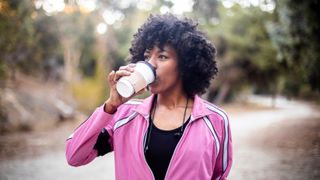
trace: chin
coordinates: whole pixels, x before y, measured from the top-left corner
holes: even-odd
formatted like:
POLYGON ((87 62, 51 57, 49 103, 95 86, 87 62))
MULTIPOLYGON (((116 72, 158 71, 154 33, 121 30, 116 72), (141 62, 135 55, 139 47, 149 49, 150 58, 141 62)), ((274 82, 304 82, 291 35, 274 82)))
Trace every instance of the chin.
POLYGON ((150 85, 152 86, 148 86, 150 87, 148 88, 151 93, 154 94, 158 94, 159 92, 155 86, 154 85, 150 85))
POLYGON ((153 88, 149 88, 149 92, 153 94, 157 94, 157 90, 156 92, 153 88))

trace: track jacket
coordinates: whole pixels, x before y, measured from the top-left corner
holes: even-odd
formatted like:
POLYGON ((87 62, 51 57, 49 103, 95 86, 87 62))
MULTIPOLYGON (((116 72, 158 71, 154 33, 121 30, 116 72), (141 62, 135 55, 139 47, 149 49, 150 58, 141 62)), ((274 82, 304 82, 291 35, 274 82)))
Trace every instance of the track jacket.
MULTIPOLYGON (((106 151, 114 151, 115 167, 115 176, 117 180, 150 180, 155 178, 145 158, 144 151, 151 107, 154 94, 142 101, 131 100, 120 106, 115 114, 109 114, 104 111, 104 105, 98 107, 88 119, 78 127, 72 135, 68 138, 66 146, 66 157, 69 164, 73 166, 79 166, 87 164, 100 154, 95 147, 99 136, 103 133, 108 133, 108 137, 105 142, 106 151)), ((226 179, 232 164, 232 142, 229 121, 227 115, 220 109, 197 96, 195 98, 190 120, 186 127, 182 136, 175 149, 166 173, 165 179, 172 180, 196 180, 219 179, 226 179)))

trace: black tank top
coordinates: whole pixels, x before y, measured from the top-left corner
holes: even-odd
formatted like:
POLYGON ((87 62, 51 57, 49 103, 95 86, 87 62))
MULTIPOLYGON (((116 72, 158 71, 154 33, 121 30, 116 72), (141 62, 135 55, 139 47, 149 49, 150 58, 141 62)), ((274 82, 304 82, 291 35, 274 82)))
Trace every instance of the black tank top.
MULTIPOLYGON (((165 177, 171 158, 174 152, 175 148, 179 141, 182 135, 181 132, 181 127, 177 128, 173 130, 165 131, 167 130, 162 130, 158 128, 152 123, 152 130, 149 136, 150 140, 148 145, 148 149, 145 154, 145 155, 147 162, 151 169, 154 175, 156 180, 163 180, 165 177)), ((184 130, 189 121, 190 117, 184 124, 183 130, 184 130)))

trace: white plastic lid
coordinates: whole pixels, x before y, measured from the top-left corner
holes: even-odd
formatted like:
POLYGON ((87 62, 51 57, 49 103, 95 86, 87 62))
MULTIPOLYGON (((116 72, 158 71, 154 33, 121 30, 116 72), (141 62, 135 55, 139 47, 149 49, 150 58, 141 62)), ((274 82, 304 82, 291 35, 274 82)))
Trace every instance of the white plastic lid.
POLYGON ((147 84, 148 84, 152 83, 155 79, 155 71, 151 64, 147 63, 149 62, 143 61, 138 61, 136 64, 135 70, 140 71, 138 72, 143 72, 141 73, 144 79, 146 80, 147 84))
POLYGON ((134 94, 134 89, 132 85, 126 80, 121 79, 117 82, 116 87, 116 88, 119 94, 123 97, 127 98, 134 94))

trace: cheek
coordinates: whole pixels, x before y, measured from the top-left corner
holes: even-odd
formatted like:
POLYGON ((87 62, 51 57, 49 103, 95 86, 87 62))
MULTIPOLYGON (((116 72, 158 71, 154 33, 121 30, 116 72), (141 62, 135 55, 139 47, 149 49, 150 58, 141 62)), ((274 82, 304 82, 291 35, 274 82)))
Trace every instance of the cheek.
POLYGON ((162 77, 159 77, 159 80, 163 83, 165 84, 163 85, 169 85, 174 83, 178 83, 177 82, 179 78, 178 72, 174 70, 170 70, 172 71, 167 71, 162 74, 162 77))
POLYGON ((178 76, 178 68, 176 67, 177 65, 173 63, 169 63, 164 66, 158 69, 160 70, 156 73, 159 73, 159 77, 164 77, 165 79, 168 75, 170 77, 174 77, 178 76))
POLYGON ((167 85, 174 83, 176 83, 178 81, 179 77, 178 69, 176 64, 171 61, 158 67, 157 71, 156 71, 158 78, 159 83, 166 86, 167 85))

